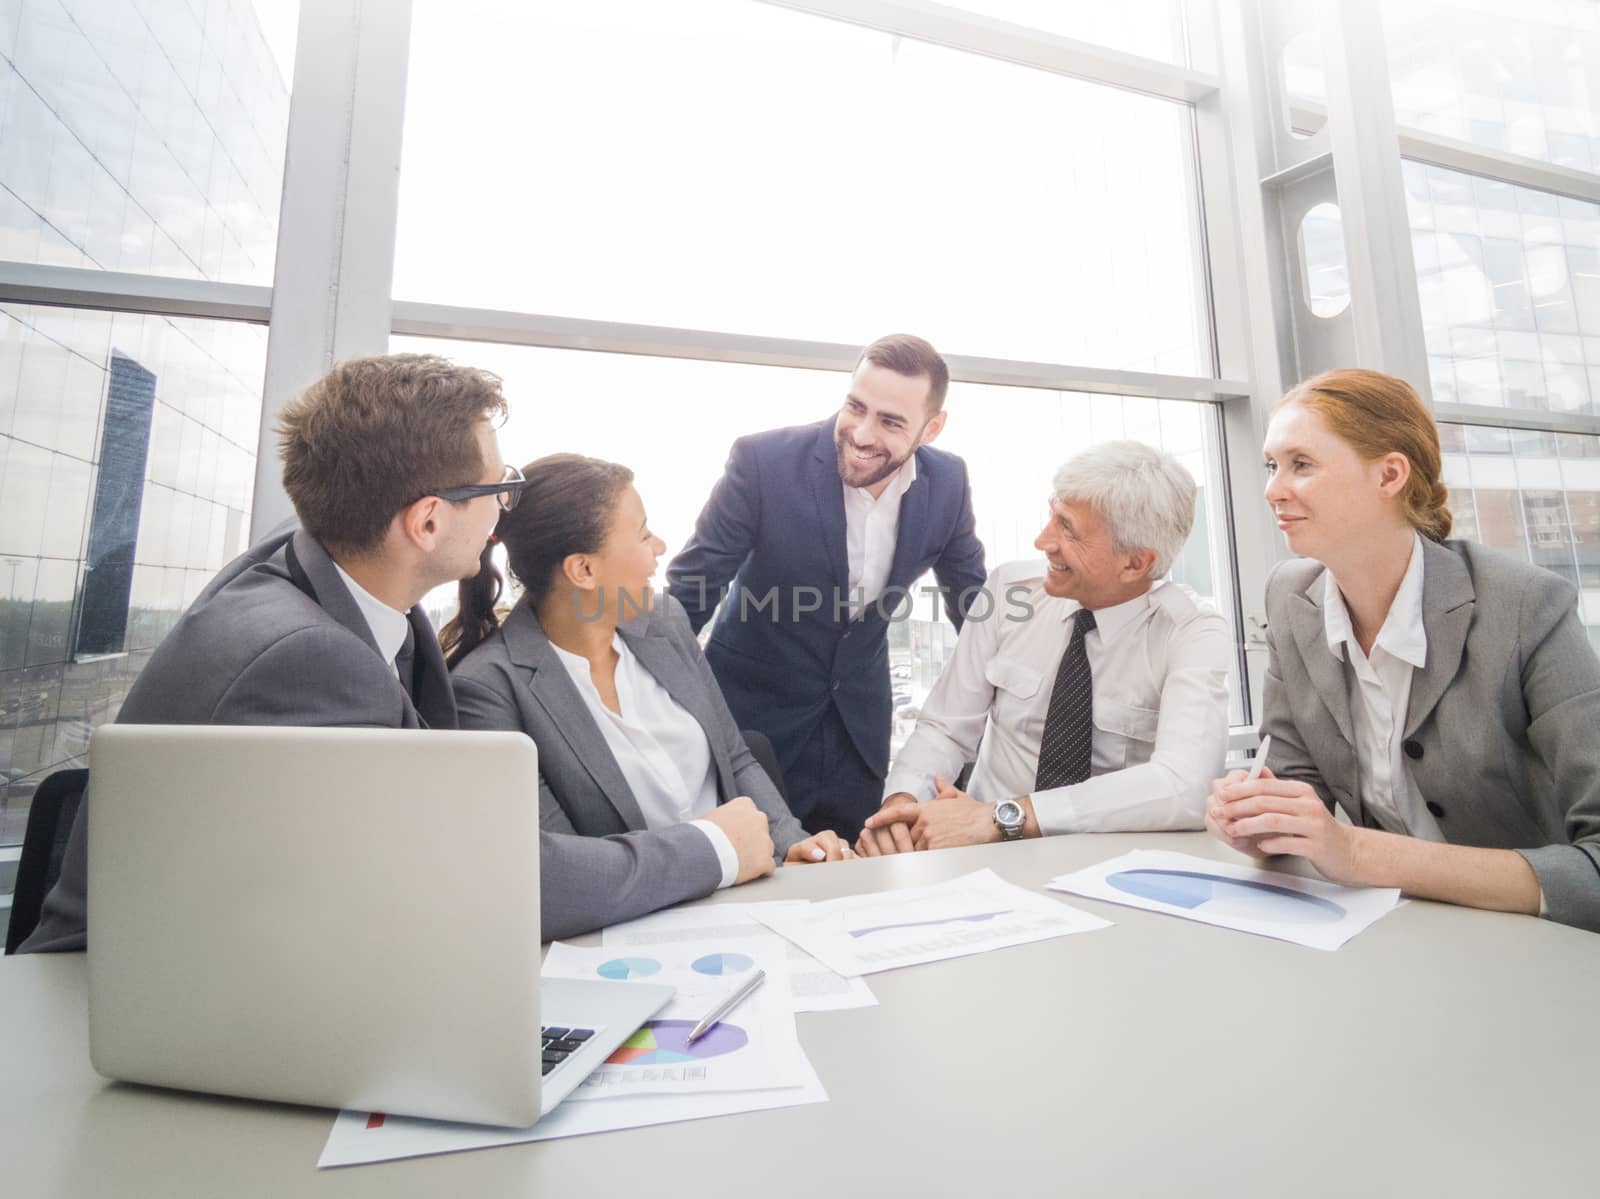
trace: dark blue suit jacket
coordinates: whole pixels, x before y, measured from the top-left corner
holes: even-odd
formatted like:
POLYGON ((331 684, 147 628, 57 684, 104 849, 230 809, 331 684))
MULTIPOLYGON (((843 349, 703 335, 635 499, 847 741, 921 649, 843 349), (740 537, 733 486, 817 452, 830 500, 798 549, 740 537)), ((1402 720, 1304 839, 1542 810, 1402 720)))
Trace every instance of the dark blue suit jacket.
MULTIPOLYGON (((883 600, 850 623, 844 502, 831 418, 817 424, 769 431, 738 439, 688 543, 668 569, 668 590, 684 607, 696 631, 706 623, 730 579, 733 584, 707 644, 706 656, 741 727, 758 729, 770 738, 784 768, 790 766, 831 703, 837 708, 864 760, 881 777, 887 770, 892 712, 886 629, 898 596, 931 567, 943 588, 946 613, 957 628, 985 580, 983 547, 975 535, 969 483, 963 459, 927 446, 916 450, 917 477, 901 501, 895 554, 883 600)), ((918 614, 929 611, 930 597, 915 595, 918 614)))

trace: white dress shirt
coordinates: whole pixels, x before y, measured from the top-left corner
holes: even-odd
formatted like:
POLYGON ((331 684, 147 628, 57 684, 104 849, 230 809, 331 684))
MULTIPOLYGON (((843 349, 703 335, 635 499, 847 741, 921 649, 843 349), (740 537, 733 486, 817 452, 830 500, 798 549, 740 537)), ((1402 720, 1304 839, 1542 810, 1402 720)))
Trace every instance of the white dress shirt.
POLYGON ((1413 673, 1426 664, 1427 642, 1422 613, 1424 558, 1420 536, 1414 534, 1414 545, 1407 570, 1369 655, 1360 648, 1344 598, 1331 571, 1324 572, 1323 614, 1326 641, 1330 652, 1343 663, 1349 692, 1361 799, 1383 830, 1440 842, 1446 838, 1413 786, 1402 751, 1413 673))
POLYGON ((568 672, 600 730, 640 808, 648 829, 665 828, 687 821, 705 833, 717 854, 722 871, 721 887, 731 886, 738 876, 738 856, 725 832, 714 823, 691 818, 715 808, 718 803, 717 777, 706 732, 638 660, 618 634, 611 643, 619 656, 614 679, 620 712, 614 712, 604 704, 591 676, 589 660, 552 644, 552 648, 568 672))
POLYGON ((335 568, 364 617, 382 656, 399 675, 395 660, 403 646, 410 627, 407 614, 396 610, 370 594, 341 566, 335 561, 335 568))
POLYGON ((888 772, 884 796, 905 791, 926 802, 935 795, 935 773, 953 781, 966 761, 979 754, 967 792, 986 803, 1032 794, 1035 815, 1044 834, 1200 828, 1211 782, 1222 774, 1227 742, 1227 677, 1233 642, 1227 622, 1174 583, 1163 581, 1132 601, 1095 611, 1096 628, 1085 636, 1085 649, 1093 680, 1092 776, 1082 783, 1035 792, 1039 749, 1056 672, 1069 643, 1078 602, 1047 595, 1040 562, 999 566, 986 583, 994 604, 987 619, 974 618, 986 604, 981 598, 961 629, 956 649, 924 705, 915 730, 888 772))
POLYGON ((875 499, 867 489, 843 484, 851 620, 858 618, 865 607, 883 595, 890 572, 897 541, 898 519, 903 495, 917 477, 914 453, 894 475, 881 495, 875 499))

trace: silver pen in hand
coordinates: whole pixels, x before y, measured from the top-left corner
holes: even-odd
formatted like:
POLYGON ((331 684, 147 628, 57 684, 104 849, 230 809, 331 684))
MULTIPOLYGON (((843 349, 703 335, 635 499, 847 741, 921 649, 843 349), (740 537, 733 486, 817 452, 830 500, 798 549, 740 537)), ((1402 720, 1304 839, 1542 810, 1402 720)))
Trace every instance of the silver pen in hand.
POLYGON ((692 1029, 687 1038, 687 1043, 691 1044, 704 1035, 735 1007, 753 992, 765 979, 765 970, 757 970, 754 974, 723 1000, 692 1029))
POLYGON ((1265 765, 1272 738, 1270 734, 1263 737, 1256 751, 1252 765, 1247 775, 1247 781, 1252 781, 1259 778, 1265 765))

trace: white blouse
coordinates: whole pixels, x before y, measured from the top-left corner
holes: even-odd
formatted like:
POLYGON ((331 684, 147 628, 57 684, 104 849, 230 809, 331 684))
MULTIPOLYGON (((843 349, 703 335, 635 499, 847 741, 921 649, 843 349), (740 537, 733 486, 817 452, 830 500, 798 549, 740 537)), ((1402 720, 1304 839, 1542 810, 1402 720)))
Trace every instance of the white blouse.
MULTIPOLYGON (((571 677, 604 738, 640 808, 648 829, 658 829, 682 823, 717 807, 719 797, 715 767, 706 732, 638 660, 621 637, 614 634, 612 644, 619 657, 614 680, 621 713, 608 709, 591 679, 589 660, 553 644, 552 648, 571 677)), ((711 839, 723 868, 723 886, 731 885, 737 875, 737 855, 722 829, 707 821, 694 821, 711 839)))

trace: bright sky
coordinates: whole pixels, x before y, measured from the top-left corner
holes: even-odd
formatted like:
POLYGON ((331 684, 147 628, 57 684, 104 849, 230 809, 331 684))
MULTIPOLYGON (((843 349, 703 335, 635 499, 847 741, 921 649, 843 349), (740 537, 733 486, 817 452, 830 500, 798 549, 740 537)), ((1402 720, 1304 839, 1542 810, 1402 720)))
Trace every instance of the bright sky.
POLYGON ((278 64, 286 88, 292 83, 299 4, 299 0, 251 0, 266 43, 278 64))

